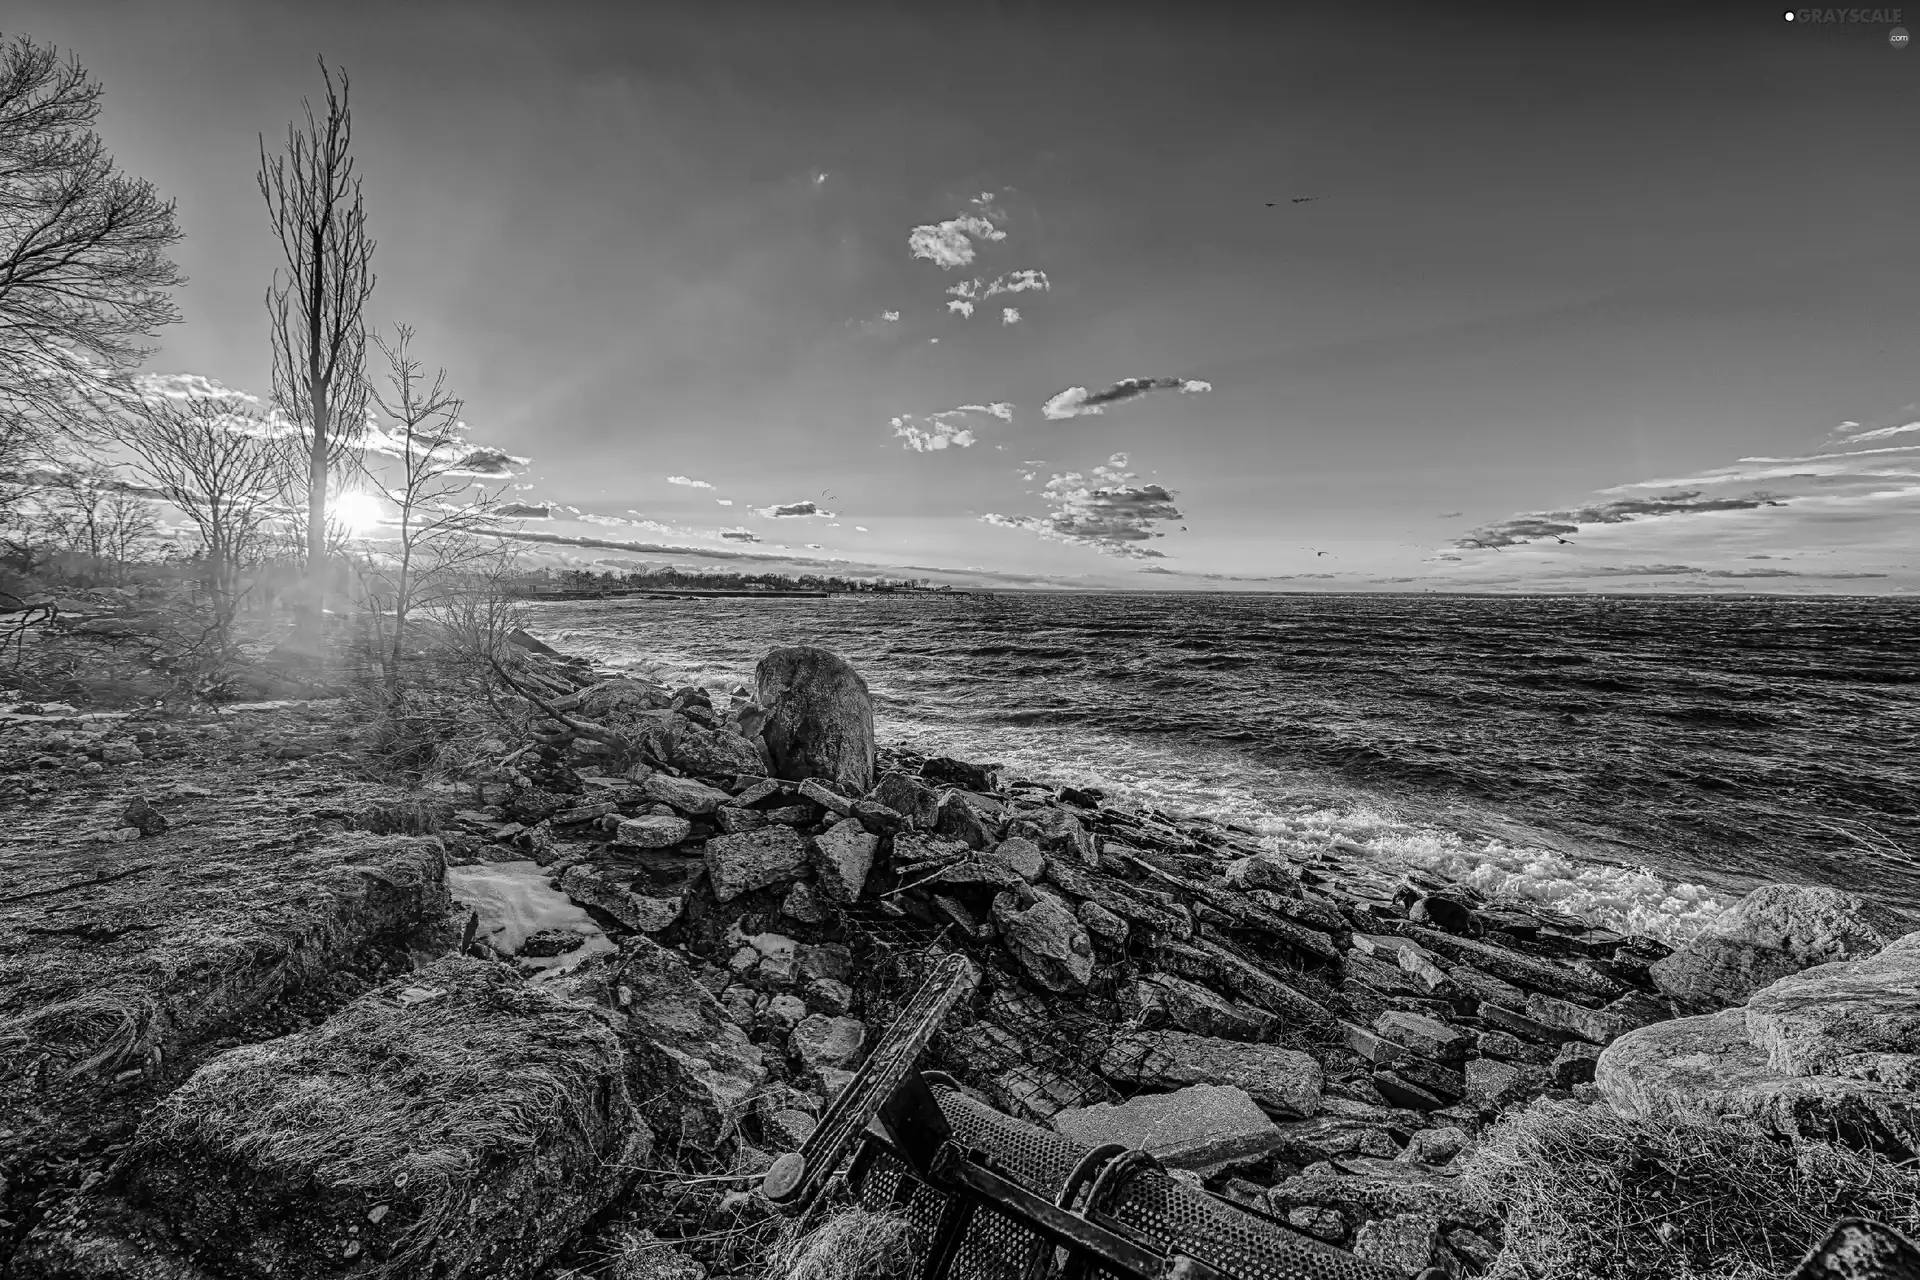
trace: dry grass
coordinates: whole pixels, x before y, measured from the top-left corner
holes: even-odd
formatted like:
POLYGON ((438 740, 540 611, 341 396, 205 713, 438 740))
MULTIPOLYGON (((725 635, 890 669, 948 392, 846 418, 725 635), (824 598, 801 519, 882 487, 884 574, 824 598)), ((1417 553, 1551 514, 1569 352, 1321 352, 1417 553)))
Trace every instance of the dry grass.
POLYGON ((1544 1100, 1501 1121, 1462 1164, 1469 1190, 1506 1219, 1506 1245, 1494 1277, 1673 1278, 1680 1280, 1751 1280, 1786 1276, 1839 1217, 1857 1216, 1883 1220, 1911 1234, 1920 1226, 1920 1168, 1816 1140, 1787 1141, 1745 1126, 1706 1122, 1636 1122, 1621 1117, 1608 1108, 1544 1100))
POLYGON ((767 1280, 902 1280, 913 1272, 917 1250, 924 1246, 904 1213, 898 1210, 871 1211, 857 1205, 836 1209, 803 1236, 789 1226, 770 1250, 765 1273, 767 1280))

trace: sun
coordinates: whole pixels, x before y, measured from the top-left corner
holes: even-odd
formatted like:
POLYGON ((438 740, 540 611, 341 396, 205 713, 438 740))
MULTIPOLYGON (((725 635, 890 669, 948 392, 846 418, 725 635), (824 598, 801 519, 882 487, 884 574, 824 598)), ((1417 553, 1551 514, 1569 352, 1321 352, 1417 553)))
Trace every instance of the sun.
POLYGON ((346 527, 348 534, 355 537, 366 537, 381 529, 387 516, 387 503, 374 494, 356 490, 342 493, 334 500, 332 516, 346 527))

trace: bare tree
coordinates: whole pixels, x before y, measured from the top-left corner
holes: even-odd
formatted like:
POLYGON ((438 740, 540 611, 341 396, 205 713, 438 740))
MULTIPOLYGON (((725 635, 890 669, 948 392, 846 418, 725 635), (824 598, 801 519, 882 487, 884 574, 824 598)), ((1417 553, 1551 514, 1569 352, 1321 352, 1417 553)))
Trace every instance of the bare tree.
POLYGON ((241 573, 257 556, 263 544, 263 529, 276 513, 276 477, 279 460, 271 426, 253 405, 237 397, 196 396, 178 399, 154 396, 125 418, 122 441, 133 457, 130 469, 160 497, 184 513, 198 533, 205 568, 204 580, 212 608, 212 626, 222 658, 230 652, 233 624, 242 593, 241 573))
POLYGON ((172 201, 162 201, 151 183, 118 172, 94 126, 101 110, 102 88, 71 55, 63 60, 55 48, 17 35, 0 50, 0 433, 43 438, 57 430, 82 431, 103 417, 99 410, 127 391, 120 376, 149 351, 139 340, 180 317, 168 291, 185 282, 167 252, 181 238, 172 201))
POLYGON ((467 440, 460 415, 464 402, 447 391, 445 369, 438 370, 430 383, 409 350, 415 331, 397 324, 392 344, 377 335, 372 338, 388 365, 388 391, 372 390, 373 401, 394 423, 392 438, 369 443, 366 465, 369 473, 387 472, 383 491, 398 509, 390 563, 376 574, 391 594, 392 636, 376 635, 389 688, 397 682, 409 617, 485 564, 491 569, 496 547, 482 533, 497 528, 505 484, 489 489, 484 479, 503 477, 504 458, 496 451, 477 447, 467 440), (373 459, 388 452, 393 460, 384 467, 373 459))
POLYGON ((365 427, 366 398, 364 309, 376 281, 370 266, 375 243, 368 235, 360 179, 354 175, 347 76, 342 72, 337 80, 321 61, 327 96, 324 122, 316 119, 311 103, 303 100, 305 128, 290 124, 285 154, 269 158, 262 135, 258 181, 284 261, 267 292, 274 360, 274 404, 295 424, 306 510, 305 531, 309 599, 302 604, 300 633, 310 651, 317 654, 328 573, 328 483, 365 427))
POLYGON ((153 504, 130 490, 128 483, 110 469, 96 464, 68 465, 45 485, 41 495, 48 531, 59 549, 110 567, 110 573, 119 578, 138 550, 158 529, 153 504))

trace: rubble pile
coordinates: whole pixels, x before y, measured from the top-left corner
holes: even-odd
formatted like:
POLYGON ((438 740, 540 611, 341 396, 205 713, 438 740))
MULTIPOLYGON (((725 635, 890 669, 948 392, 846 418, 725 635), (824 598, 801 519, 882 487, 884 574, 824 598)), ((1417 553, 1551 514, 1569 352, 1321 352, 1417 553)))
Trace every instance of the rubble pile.
MULTIPOLYGON (((1661 1072, 1660 1028, 1703 1010, 1704 994, 1873 953, 1892 934, 1822 896, 1756 905, 1750 924, 1681 952, 1457 884, 1395 874, 1349 842, 1283 843, 1230 824, 1111 804, 1103 793, 1012 777, 1002 767, 875 746, 865 682, 823 649, 777 650, 730 696, 611 675, 520 635, 515 686, 547 719, 462 796, 342 812, 362 831, 436 832, 445 867, 414 927, 462 955, 433 957, 272 1047, 240 1043, 204 1064, 141 1121, 110 1173, 32 1231, 9 1275, 79 1277, 160 1274, 141 1257, 207 1258, 246 1234, 239 1187, 306 1188, 304 1227, 263 1244, 315 1274, 394 1264, 428 1239, 463 1275, 534 1275, 587 1219, 699 1260, 711 1276, 753 1275, 768 1209, 750 1190, 777 1154, 797 1149, 940 954, 964 950, 985 978, 933 1043, 930 1062, 988 1105, 1094 1145, 1116 1141, 1151 1151, 1179 1178, 1404 1273, 1482 1274, 1500 1251, 1501 1223, 1460 1185, 1459 1160, 1498 1113, 1544 1095, 1592 1102, 1597 1062, 1610 1093, 1678 1111, 1677 1092, 1712 1087, 1661 1072), (362 1118, 396 1107, 392 1073, 403 1065, 434 1085, 379 1126, 400 1139, 355 1146, 362 1118), (469 1052, 482 1027, 516 1075, 484 1084, 499 1124, 468 1123, 487 1066, 469 1052), (438 1190, 403 1193, 424 1149, 437 1143, 438 1190), (153 1226, 191 1201, 203 1222, 185 1236, 153 1226), (555 1162, 601 1163, 597 1177, 554 1177, 555 1162), (270 1142, 252 1116, 297 1116, 270 1142)), ((1744 1020, 1748 1056, 1846 1038, 1809 1022, 1805 999, 1744 1020)), ((260 1252, 217 1267, 221 1275, 272 1275, 275 1260, 260 1252)), ((119 817, 139 840, 165 815, 131 806, 119 817)))

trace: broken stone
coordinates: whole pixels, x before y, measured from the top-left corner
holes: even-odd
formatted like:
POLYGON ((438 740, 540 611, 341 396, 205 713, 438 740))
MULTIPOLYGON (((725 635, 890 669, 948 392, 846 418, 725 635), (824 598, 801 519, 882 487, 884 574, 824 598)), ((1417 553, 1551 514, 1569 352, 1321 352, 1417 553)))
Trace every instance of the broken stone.
POLYGON ((1224 999, 1209 989, 1174 975, 1160 974, 1149 980, 1156 988, 1168 1022, 1178 1029, 1197 1035, 1232 1040, 1255 1042, 1268 1040, 1280 1021, 1267 1011, 1224 999))
POLYGON ((725 792, 692 778, 675 778, 662 773, 653 773, 641 785, 641 792, 649 798, 669 806, 679 813, 689 815, 711 815, 718 808, 729 803, 732 798, 725 792))
POLYGON ((855 994, 847 984, 831 978, 818 978, 810 981, 805 988, 805 998, 810 1008, 832 1018, 848 1013, 855 994))
POLYGON ((1400 1068, 1373 1072, 1371 1082, 1380 1095, 1392 1105, 1426 1111, 1437 1110, 1449 1101, 1399 1074, 1398 1070, 1411 1066, 1410 1062, 1400 1064, 1400 1068))
POLYGON ((801 796, 826 809, 843 819, 852 815, 852 801, 829 788, 816 778, 810 778, 801 782, 798 792, 801 796))
POLYGON ((157 836, 165 833, 169 826, 166 819, 145 797, 136 797, 128 802, 121 814, 120 821, 122 827, 135 828, 141 836, 157 836))
POLYGON ((994 836, 978 812, 960 792, 949 790, 942 794, 937 804, 931 828, 936 836, 961 842, 976 850, 986 848, 994 843, 994 836))
POLYGON ((782 913, 802 923, 817 924, 825 922, 831 915, 831 907, 822 901, 811 884, 801 880, 792 886, 782 903, 782 913))
POLYGON ((1013 892, 1001 892, 993 902, 993 918, 1009 951, 1035 981, 1053 992, 1083 991, 1093 972, 1093 946, 1085 929, 1071 912, 1054 900, 1030 894, 1032 901, 1024 905, 1013 892))
POLYGON ((1428 949, 1459 964, 1472 965, 1504 981, 1580 1003, 1597 1004, 1615 998, 1623 989, 1609 978, 1570 964, 1561 964, 1512 951, 1507 948, 1414 925, 1406 925, 1406 935, 1428 949))
POLYGON ((777 1027, 788 1028, 796 1025, 808 1015, 808 1008, 804 1001, 791 994, 783 993, 772 997, 768 1000, 765 1011, 765 1015, 768 1021, 777 1027))
POLYGON ((1225 879, 1235 888, 1272 890, 1284 893, 1298 889, 1300 881, 1299 872, 1286 858, 1277 854, 1259 854, 1238 859, 1228 864, 1224 872, 1225 879))
POLYGON ((1524 1079, 1522 1071, 1511 1064, 1488 1058, 1478 1058, 1467 1061, 1464 1073, 1469 1096, 1496 1107, 1517 1096, 1523 1087, 1524 1079))
POLYGON ((687 839, 691 832, 690 822, 677 816, 658 816, 650 815, 625 820, 619 823, 614 836, 614 843, 622 846, 653 849, 669 848, 687 839))
POLYGON ((1468 1135, 1460 1127, 1448 1127, 1418 1130, 1411 1137, 1407 1146, 1396 1158, 1400 1160, 1436 1166, 1443 1165, 1454 1159, 1468 1144, 1468 1135))
POLYGON ((658 898, 637 894, 601 876, 585 865, 574 865, 560 879, 560 889, 576 902, 603 910, 627 927, 641 933, 654 933, 666 929, 679 918, 684 904, 683 897, 658 898))
POLYGON ((874 860, 879 838, 867 832, 858 820, 850 817, 841 819, 825 833, 815 838, 813 860, 817 874, 819 891, 833 902, 850 903, 858 899, 874 860))
POLYGON ((1439 1217, 1429 1213, 1398 1214, 1362 1224, 1355 1234, 1352 1252, 1358 1257, 1380 1265, 1403 1276, 1411 1277, 1426 1269, 1439 1239, 1439 1217))
POLYGON ((1320 1208, 1315 1206, 1302 1206, 1288 1213, 1286 1220, 1291 1227, 1327 1243, 1338 1244, 1345 1240, 1348 1227, 1343 1216, 1336 1210, 1320 1208))
POLYGON ((1166 1094, 1142 1095, 1122 1104, 1102 1103, 1089 1108, 1066 1108, 1052 1117, 1055 1130, 1090 1147, 1118 1141, 1130 1149, 1146 1149, 1171 1168, 1203 1168, 1231 1160, 1255 1157, 1269 1153, 1282 1144, 1278 1128, 1249 1095, 1237 1088, 1212 1085, 1197 1085, 1166 1094))
POLYGON ((729 806, 723 806, 715 810, 714 818, 723 834, 735 834, 765 828, 769 823, 765 813, 751 809, 729 806))
POLYGON ((1091 936, 1117 951, 1126 948, 1130 930, 1126 921, 1095 902, 1089 900, 1081 903, 1075 914, 1091 936))
POLYGON ((1556 1088, 1571 1089, 1576 1085, 1593 1081, 1595 1069, 1601 1050, 1594 1045, 1575 1041, 1563 1045, 1551 1065, 1551 1080, 1556 1088))
POLYGON ((865 1045, 866 1027, 857 1019, 845 1016, 829 1017, 819 1013, 805 1017, 794 1029, 789 1040, 789 1050, 809 1069, 833 1068, 847 1069, 855 1063, 865 1045))
POLYGON ((716 837, 706 842, 704 853, 715 900, 726 902, 744 893, 798 877, 806 865, 807 851, 804 841, 791 827, 770 826, 760 830, 716 837))
MULTIPOLYGON (((1827 963, 1781 979, 1753 996, 1746 1007, 1745 1024, 1749 1040, 1767 1055, 1771 1068, 1793 1076, 1832 1074, 1891 1080, 1895 1074, 1912 1078, 1920 1071, 1920 1003, 1920 931, 1900 938, 1876 955, 1847 962, 1827 963)), ((1920 1090, 1920 1078, 1909 1086, 1920 1090)))
POLYGON ((1307 1120, 1279 1124, 1284 1144, 1276 1150, 1283 1159, 1303 1165, 1322 1160, 1332 1160, 1354 1155, 1394 1158, 1400 1150, 1387 1129, 1366 1120, 1340 1115, 1322 1114, 1307 1120))
POLYGON ((1019 837, 1012 837, 998 843, 992 850, 991 858, 1004 864, 1023 879, 1031 882, 1041 878, 1045 865, 1045 858, 1038 844, 1031 840, 1019 837))
POLYGON ((1102 1074, 1119 1083, 1170 1088, 1201 1084, 1234 1086, 1248 1094, 1267 1112, 1289 1119, 1306 1119, 1319 1111, 1324 1077, 1319 1064, 1308 1054, 1276 1046, 1212 1038, 1169 1029, 1134 1033, 1116 1040, 1099 1062, 1102 1074))
POLYGON ((864 799, 899 815, 915 827, 928 828, 932 826, 939 806, 939 795, 918 780, 903 773, 888 772, 864 799))
POLYGON ((769 1113, 762 1121, 762 1130, 776 1151, 798 1151, 817 1126, 817 1121, 804 1112, 792 1109, 781 1109, 769 1113))
POLYGON ((865 829, 877 835, 895 834, 907 829, 907 818, 896 810, 874 800, 860 799, 850 806, 851 815, 859 821, 865 829))
POLYGON ((1390 1010, 1375 1019, 1373 1030, 1382 1037, 1402 1046, 1417 1054, 1439 1061, 1459 1060, 1465 1053, 1466 1039, 1459 1030, 1421 1014, 1390 1010))

